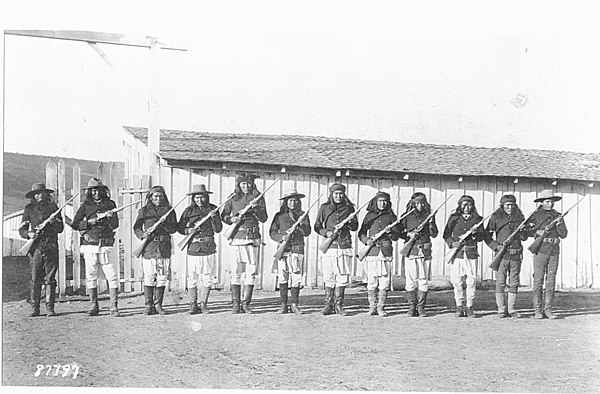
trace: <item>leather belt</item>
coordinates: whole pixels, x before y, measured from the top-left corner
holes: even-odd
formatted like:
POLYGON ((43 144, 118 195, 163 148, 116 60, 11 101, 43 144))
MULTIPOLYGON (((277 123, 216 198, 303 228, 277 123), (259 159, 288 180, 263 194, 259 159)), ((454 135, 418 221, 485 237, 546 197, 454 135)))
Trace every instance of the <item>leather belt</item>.
POLYGON ((210 236, 206 237, 195 237, 193 238, 193 242, 205 242, 214 241, 214 237, 213 236, 210 236))

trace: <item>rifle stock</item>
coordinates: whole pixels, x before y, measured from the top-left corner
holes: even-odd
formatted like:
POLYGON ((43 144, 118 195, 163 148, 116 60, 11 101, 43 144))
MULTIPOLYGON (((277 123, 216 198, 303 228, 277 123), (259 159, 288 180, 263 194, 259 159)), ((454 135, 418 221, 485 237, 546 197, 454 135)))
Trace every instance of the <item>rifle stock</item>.
POLYGON ((416 241, 416 234, 410 238, 403 246, 400 250, 399 253, 404 256, 406 257, 410 256, 410 253, 416 241))
POLYGON ((143 239, 142 240, 138 245, 133 251, 132 254, 137 258, 139 258, 142 254, 150 238, 148 237, 147 237, 143 239))
POLYGON ((80 194, 78 192, 74 195, 60 207, 55 211, 43 222, 36 228, 34 237, 28 240, 19 251, 26 255, 30 253, 33 249, 33 247, 37 240, 40 236, 45 227, 49 224, 51 220, 59 214, 62 210, 65 207, 74 199, 80 194))
POLYGON ((506 248, 504 248, 499 252, 497 252, 492 260, 489 265, 489 268, 495 271, 499 269, 500 264, 504 257, 506 253, 506 248))
POLYGON ((460 237, 459 241, 459 245, 455 248, 450 249, 450 251, 446 254, 445 259, 448 264, 453 264, 457 254, 462 249, 466 242, 467 238, 475 232, 479 226, 481 226, 484 222, 486 220, 492 216, 500 207, 498 207, 487 216, 479 222, 473 226, 465 233, 460 237))
POLYGON ((497 271, 504 256, 507 252, 507 247, 512 241, 515 236, 522 230, 526 223, 533 215, 537 210, 537 208, 522 222, 512 234, 511 233, 502 244, 502 248, 500 252, 496 253, 494 257, 488 266, 491 270, 497 271))
MULTIPOLYGON (((279 181, 277 178, 273 183, 262 192, 256 197, 245 207, 241 210, 237 212, 236 216, 240 217, 249 211, 253 203, 257 203, 259 199, 263 197, 265 193, 279 181)), ((231 241, 238 229, 242 222, 240 221, 236 223, 232 223, 229 227, 225 232, 225 236, 226 240, 231 241)))

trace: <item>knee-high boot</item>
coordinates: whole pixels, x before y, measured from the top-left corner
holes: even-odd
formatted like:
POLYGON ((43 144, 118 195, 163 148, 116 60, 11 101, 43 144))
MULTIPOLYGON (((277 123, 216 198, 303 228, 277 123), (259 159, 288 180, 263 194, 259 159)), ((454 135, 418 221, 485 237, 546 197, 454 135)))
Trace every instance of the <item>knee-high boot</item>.
POLYGON ((377 313, 380 317, 384 317, 387 316, 387 312, 385 310, 385 306, 387 298, 388 293, 388 289, 379 289, 379 295, 377 307, 377 313))
POLYGON ((279 311, 278 309, 277 313, 282 314, 284 314, 288 312, 288 308, 287 304, 288 300, 288 283, 282 283, 279 285, 280 297, 281 305, 279 311))
POLYGON ((120 317, 120 313, 118 309, 118 289, 116 288, 109 288, 110 302, 111 303, 110 310, 110 315, 114 317, 120 317))
POLYGON ((155 309, 158 314, 162 315, 166 314, 162 307, 163 301, 164 300, 165 286, 159 286, 161 287, 156 287, 155 292, 154 303, 155 309))
POLYGON ((290 289, 291 293, 291 311, 297 315, 303 314, 302 313, 302 311, 301 311, 298 306, 299 300, 300 287, 293 287, 290 289))
POLYGON ((545 299, 544 314, 550 319, 557 319, 558 317, 553 313, 552 309, 555 290, 547 287, 545 293, 545 299))
POLYGON ((190 307, 188 313, 193 315, 198 313, 197 298, 197 289, 198 288, 194 287, 189 289, 190 307))
POLYGON ((496 292, 495 295, 497 307, 498 315, 499 318, 503 318, 507 317, 505 300, 505 296, 504 292, 496 292))
POLYGON ((410 291, 405 292, 409 303, 409 308, 407 312, 407 315, 412 317, 416 317, 418 316, 417 307, 417 290, 414 289, 410 291))
POLYGON ((334 299, 335 309, 336 313, 341 315, 343 316, 347 316, 347 313, 344 308, 345 290, 345 286, 337 286, 335 289, 335 301, 334 299))
POLYGON ((40 315, 41 290, 42 285, 40 284, 33 283, 30 287, 30 299, 32 307, 32 311, 31 312, 30 317, 36 317, 40 315))
POLYGON ((232 314, 236 314, 240 313, 241 301, 240 302, 241 294, 241 285, 237 284, 232 284, 231 286, 232 302, 232 314))
POLYGON ((542 311, 542 289, 541 287, 538 289, 534 289, 533 292, 533 300, 534 314, 535 312, 534 318, 537 319, 543 319, 544 315, 542 311))
POLYGON ((55 305, 56 289, 56 283, 46 284, 46 312, 48 317, 56 316, 57 315, 54 309, 55 305))
POLYGON ((152 308, 154 300, 154 287, 152 286, 144 286, 144 287, 145 308, 143 314, 146 315, 153 315, 153 308, 152 308))
POLYGON ((253 291, 254 285, 245 285, 244 290, 244 296, 242 302, 242 308, 244 312, 248 314, 252 314, 253 313, 249 306, 251 302, 252 298, 253 291))
POLYGON ((517 292, 514 293, 510 292, 508 294, 508 312, 511 317, 516 318, 520 318, 521 316, 516 310, 517 292))
POLYGON ((334 313, 334 288, 330 287, 325 287, 325 306, 321 311, 323 315, 329 315, 334 313))
POLYGON ((372 290, 368 290, 368 294, 369 310, 367 313, 369 315, 376 315, 377 313, 377 291, 378 290, 374 289, 372 290))
POLYGON ((92 288, 88 289, 90 301, 90 310, 88 311, 88 315, 91 316, 97 316, 99 313, 98 296, 98 292, 97 288, 92 288))
POLYGON ((417 305, 417 309, 419 317, 426 317, 427 315, 426 310, 425 312, 425 307, 427 299, 428 292, 419 290, 417 295, 418 301, 417 305))
POLYGON ((210 287, 205 286, 201 286, 200 289, 200 301, 199 301, 201 313, 205 314, 209 314, 211 312, 210 311, 207 305, 210 292, 210 287))

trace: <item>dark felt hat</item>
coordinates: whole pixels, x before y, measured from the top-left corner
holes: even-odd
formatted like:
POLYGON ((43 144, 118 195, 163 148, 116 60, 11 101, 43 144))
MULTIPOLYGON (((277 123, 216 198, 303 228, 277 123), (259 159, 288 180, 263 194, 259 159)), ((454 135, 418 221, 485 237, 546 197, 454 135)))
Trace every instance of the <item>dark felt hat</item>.
POLYGON ((33 184, 30 191, 26 193, 25 198, 31 198, 34 194, 42 192, 53 193, 54 193, 54 190, 48 189, 46 187, 44 183, 37 183, 33 184))
POLYGON ((99 179, 94 177, 95 178, 91 178, 87 186, 82 188, 84 190, 92 189, 97 188, 103 188, 107 190, 108 190, 108 187, 102 183, 103 182, 99 179))

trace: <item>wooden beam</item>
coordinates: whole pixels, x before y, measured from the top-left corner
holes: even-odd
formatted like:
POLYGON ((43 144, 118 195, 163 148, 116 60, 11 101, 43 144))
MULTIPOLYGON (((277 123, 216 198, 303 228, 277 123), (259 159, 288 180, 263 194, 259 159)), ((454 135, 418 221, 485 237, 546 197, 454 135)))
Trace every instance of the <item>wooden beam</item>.
MULTIPOLYGON (((82 41, 92 43, 101 43, 119 45, 143 47, 150 48, 152 44, 152 41, 156 42, 157 38, 149 36, 143 36, 87 31, 65 30, 5 30, 3 34, 22 36, 78 41, 82 41)), ((168 45, 164 43, 158 42, 159 48, 169 50, 187 51, 188 50, 180 46, 168 45)))

